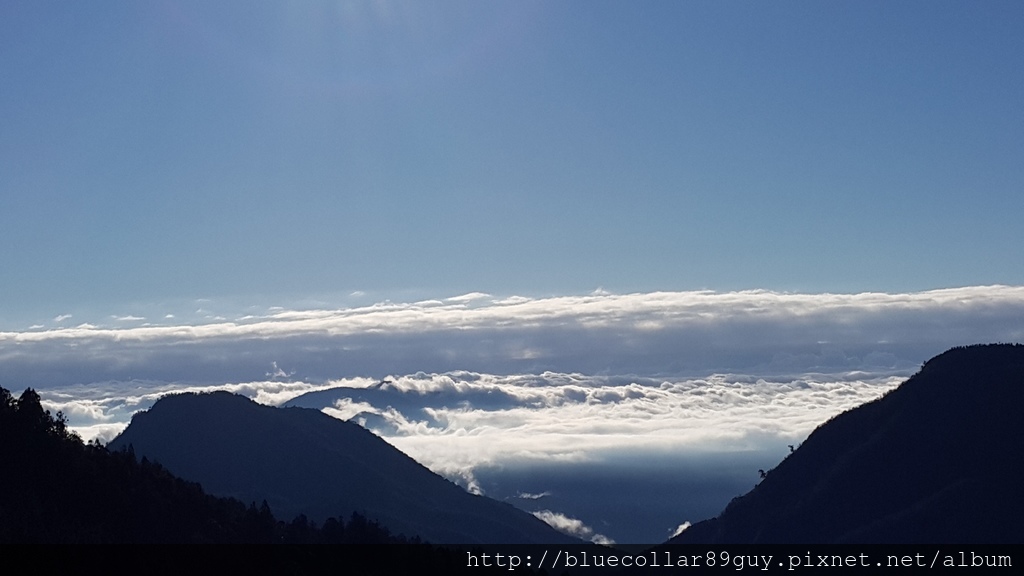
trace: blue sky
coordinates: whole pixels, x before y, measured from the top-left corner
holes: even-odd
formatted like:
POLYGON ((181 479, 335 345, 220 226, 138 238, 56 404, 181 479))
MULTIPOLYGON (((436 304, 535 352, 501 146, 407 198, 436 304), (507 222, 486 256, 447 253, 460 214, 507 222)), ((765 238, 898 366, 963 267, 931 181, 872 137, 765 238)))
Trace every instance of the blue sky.
POLYGON ((1024 283, 1024 246, 1020 231, 1024 176, 1024 9, 1019 2, 436 2, 120 2, 86 3, 11 1, 0 6, 0 229, 4 232, 0 324, 21 328, 64 314, 125 314, 171 302, 217 297, 246 305, 289 305, 311 298, 343 305, 351 292, 409 300, 474 292, 544 296, 609 291, 765 289, 804 292, 913 291, 961 286, 1024 283))

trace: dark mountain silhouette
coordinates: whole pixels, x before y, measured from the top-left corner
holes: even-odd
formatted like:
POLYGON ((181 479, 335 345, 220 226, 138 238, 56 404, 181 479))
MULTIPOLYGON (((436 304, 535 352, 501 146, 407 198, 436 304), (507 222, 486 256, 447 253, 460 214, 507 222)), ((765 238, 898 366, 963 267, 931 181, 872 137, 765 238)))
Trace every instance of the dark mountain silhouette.
POLYGON ((81 440, 68 430, 61 413, 54 417, 42 408, 38 394, 29 388, 16 400, 7 390, 0 388, 0 461, 4 462, 0 479, 0 542, 223 542, 242 541, 261 532, 259 517, 246 519, 246 509, 241 503, 207 497, 196 484, 180 481, 146 459, 139 463, 131 452, 112 454, 99 446, 82 444, 81 440))
POLYGON ((837 416, 815 430, 804 443, 764 477, 752 491, 733 500, 719 516, 696 524, 669 543, 1024 543, 1022 475, 1024 471, 1024 345, 979 345, 952 349, 926 362, 920 371, 884 397, 837 416))
POLYGON ((63 416, 43 409, 38 393, 29 388, 17 399, 0 386, 0 546, 7 566, 29 566, 41 573, 129 573, 175 574, 226 571, 250 574, 406 574, 410 573, 473 574, 508 573, 508 564, 499 567, 495 562, 467 565, 467 554, 480 555, 480 548, 462 549, 428 545, 391 534, 385 527, 355 512, 347 520, 330 517, 320 526, 300 515, 289 523, 276 520, 265 501, 261 506, 205 494, 198 484, 175 477, 158 464, 143 457, 138 460, 132 448, 112 452, 97 444, 84 444, 67 426, 63 416), (194 551, 179 547, 149 546, 9 546, 13 544, 259 544, 255 546, 227 546, 194 551), (289 544, 332 544, 328 546, 295 546, 289 544))
POLYGON ((0 543, 356 543, 408 543, 360 515, 354 514, 349 522, 330 517, 320 529, 301 516, 289 524, 276 520, 265 501, 258 509, 253 501, 248 507, 234 499, 214 497, 204 493, 199 484, 175 477, 160 465, 143 457, 139 460, 132 449, 112 453, 98 444, 83 444, 80 438, 68 430, 62 414, 52 415, 42 408, 39 395, 29 388, 16 400, 6 389, 0 388, 0 458, 4 472, 0 476, 0 543))
POLYGON ((157 461, 179 476, 196 481, 213 494, 234 497, 246 502, 266 500, 276 513, 288 516, 303 514, 315 521, 356 511, 398 533, 436 543, 565 543, 580 542, 555 530, 540 520, 508 504, 471 494, 426 468, 360 426, 331 417, 317 410, 261 406, 243 397, 222 392, 208 394, 185 394, 163 397, 147 411, 135 415, 127 429, 108 446, 115 450, 132 446, 136 454, 157 461))

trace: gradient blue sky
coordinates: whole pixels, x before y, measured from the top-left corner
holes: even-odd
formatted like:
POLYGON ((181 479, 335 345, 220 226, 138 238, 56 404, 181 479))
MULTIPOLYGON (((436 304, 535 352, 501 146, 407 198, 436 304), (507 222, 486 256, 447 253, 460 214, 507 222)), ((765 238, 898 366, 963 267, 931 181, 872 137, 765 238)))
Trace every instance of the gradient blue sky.
POLYGON ((21 328, 65 314, 122 314, 172 301, 217 298, 262 305, 346 299, 355 290, 377 297, 443 297, 473 291, 534 296, 611 291, 767 289, 806 292, 912 291, 971 285, 1024 284, 1024 33, 1024 5, 1019 2, 51 2, 6 0, 0 7, 0 325, 21 328))

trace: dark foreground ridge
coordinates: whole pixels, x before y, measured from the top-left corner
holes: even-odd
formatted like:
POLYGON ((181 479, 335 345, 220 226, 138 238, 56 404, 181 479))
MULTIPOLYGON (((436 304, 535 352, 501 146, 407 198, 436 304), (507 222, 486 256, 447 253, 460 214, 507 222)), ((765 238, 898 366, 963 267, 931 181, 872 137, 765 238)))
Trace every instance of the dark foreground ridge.
POLYGON ((356 511, 394 532, 434 543, 497 544, 579 543, 531 515, 508 504, 472 494, 431 471, 364 428, 311 409, 268 407, 224 391, 207 394, 183 394, 164 397, 145 412, 136 414, 125 431, 108 446, 114 451, 132 447, 135 453, 161 463, 174 474, 199 483, 210 493, 237 498, 245 502, 266 500, 274 511, 287 517, 301 514, 318 523, 333 515, 356 511))
POLYGON ((978 345, 954 348, 926 362, 918 373, 882 398, 841 414, 819 427, 749 493, 733 500, 718 517, 696 524, 669 543, 715 544, 812 543, 1024 543, 1024 493, 1021 489, 1024 460, 1024 345, 978 345))
POLYGON ((17 399, 0 387, 0 462, 4 463, 0 481, 0 543, 120 544, 197 544, 208 543, 231 544, 374 544, 417 543, 391 534, 386 529, 360 515, 352 514, 349 520, 330 518, 319 527, 301 516, 288 523, 277 520, 265 502, 260 505, 207 495, 198 484, 175 477, 160 465, 144 457, 138 460, 133 450, 111 452, 98 444, 83 444, 78 436, 68 430, 62 414, 52 415, 41 406, 39 394, 29 388, 17 399))
MULTIPOLYGON (((483 553, 476 547, 442 547, 400 537, 356 512, 347 521, 331 517, 319 525, 301 516, 287 523, 276 519, 265 502, 260 506, 205 494, 199 484, 182 480, 146 457, 137 460, 133 450, 111 451, 96 444, 85 444, 68 429, 62 414, 52 415, 41 406, 39 395, 29 388, 18 399, 0 387, 0 546, 7 566, 31 566, 34 572, 59 574, 124 573, 170 574, 197 573, 287 574, 508 574, 507 549, 505 566, 468 566, 467 555, 483 553)), ((523 559, 537 548, 512 547, 523 559)))

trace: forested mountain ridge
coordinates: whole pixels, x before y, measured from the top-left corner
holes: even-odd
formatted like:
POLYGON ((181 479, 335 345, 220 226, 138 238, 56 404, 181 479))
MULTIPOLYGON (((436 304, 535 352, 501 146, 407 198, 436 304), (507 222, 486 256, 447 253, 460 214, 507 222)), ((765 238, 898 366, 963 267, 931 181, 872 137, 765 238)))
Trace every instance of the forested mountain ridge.
POLYGON ((405 574, 425 571, 446 574, 508 574, 507 566, 467 566, 467 551, 424 544, 394 535, 374 521, 354 512, 348 521, 331 517, 320 526, 301 515, 288 523, 276 520, 268 506, 205 494, 199 484, 182 480, 147 458, 137 459, 132 448, 114 452, 96 444, 85 444, 68 428, 62 414, 53 415, 42 407, 38 393, 28 388, 18 399, 0 387, 0 542, 6 563, 42 573, 69 574, 180 574, 224 571, 251 574, 405 574), (186 548, 164 544, 223 544, 228 546, 186 548), (157 546, 113 546, 109 544, 161 544, 157 546), (331 546, 297 546, 293 544, 327 544, 331 546), (67 545, 71 544, 107 544, 103 546, 67 545))
POLYGON ((4 467, 0 479, 0 543, 406 543, 362 515, 354 514, 348 522, 331 517, 320 527, 299 516, 289 524, 277 520, 266 503, 246 505, 237 500, 206 495, 198 483, 181 480, 148 458, 137 459, 132 446, 123 451, 110 451, 97 444, 83 444, 80 438, 68 429, 63 414, 53 415, 42 407, 38 393, 28 388, 17 399, 6 389, 0 387, 0 460, 4 467))
POLYGON ((670 543, 1024 543, 1024 494, 1020 489, 1024 460, 1024 416, 1024 346, 1017 344, 956 347, 926 362, 919 372, 883 397, 839 415, 819 427, 749 493, 733 500, 718 517, 695 524, 670 543))

